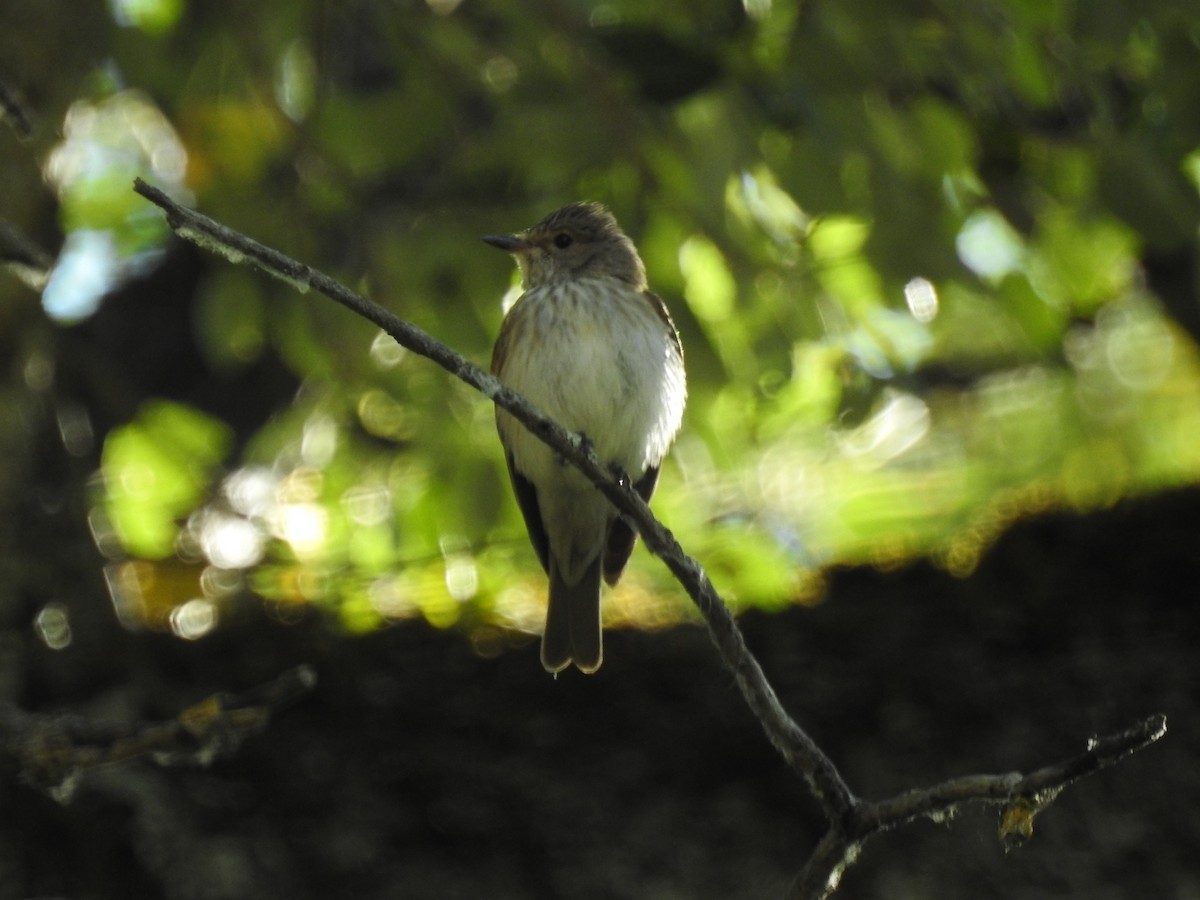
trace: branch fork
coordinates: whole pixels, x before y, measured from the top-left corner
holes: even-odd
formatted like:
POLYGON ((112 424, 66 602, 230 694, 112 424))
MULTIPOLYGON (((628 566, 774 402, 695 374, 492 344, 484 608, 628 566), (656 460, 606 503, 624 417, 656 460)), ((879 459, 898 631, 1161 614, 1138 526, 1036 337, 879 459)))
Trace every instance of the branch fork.
POLYGON ((941 820, 965 802, 1001 806, 999 838, 1009 846, 1021 844, 1032 834, 1034 819, 1068 784, 1116 763, 1159 740, 1166 733, 1166 716, 1154 715, 1121 732, 1088 740, 1084 752, 1030 772, 960 777, 875 802, 856 797, 830 758, 784 709, 726 605, 697 561, 687 554, 634 490, 614 476, 579 435, 570 433, 488 373, 426 333, 322 273, 172 200, 162 191, 137 178, 133 190, 163 210, 174 232, 182 237, 237 264, 250 263, 304 293, 312 289, 378 326, 405 348, 425 356, 502 407, 583 474, 635 525, 648 550, 663 561, 700 610, 721 658, 769 740, 790 767, 804 779, 827 820, 827 830, 798 875, 788 895, 793 900, 816 900, 833 894, 846 868, 854 862, 866 838, 923 817, 941 820))

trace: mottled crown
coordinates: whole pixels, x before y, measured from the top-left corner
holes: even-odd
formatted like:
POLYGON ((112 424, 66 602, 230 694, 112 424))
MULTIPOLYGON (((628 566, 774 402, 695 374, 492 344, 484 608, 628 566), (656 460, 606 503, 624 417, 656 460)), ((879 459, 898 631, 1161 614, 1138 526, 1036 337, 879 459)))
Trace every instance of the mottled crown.
POLYGON ((571 278, 607 276, 619 279, 638 289, 645 289, 646 283, 644 266, 632 242, 621 229, 613 215, 600 203, 577 201, 551 213, 521 235, 524 240, 541 251, 530 255, 527 274, 532 282, 571 278), (563 247, 564 235, 570 238, 570 244, 563 247))
POLYGON ((611 236, 622 238, 626 237, 612 214, 602 203, 592 202, 574 202, 554 211, 528 230, 529 234, 552 231, 562 228, 569 228, 575 231, 581 239, 595 241, 611 236))

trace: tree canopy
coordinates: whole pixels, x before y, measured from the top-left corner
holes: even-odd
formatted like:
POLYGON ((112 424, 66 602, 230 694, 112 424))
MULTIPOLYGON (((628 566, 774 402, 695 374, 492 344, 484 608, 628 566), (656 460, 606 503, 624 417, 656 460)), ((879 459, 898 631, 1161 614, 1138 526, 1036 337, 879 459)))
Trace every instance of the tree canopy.
MULTIPOLYGON (((70 385, 75 439, 101 448, 93 527, 142 617, 164 625, 187 599, 203 623, 244 585, 280 604, 327 602, 355 629, 417 614, 437 625, 534 627, 541 589, 504 481, 488 403, 336 309, 172 244, 162 219, 129 189, 139 175, 238 228, 344 280, 477 360, 486 360, 514 273, 478 236, 528 226, 550 208, 577 198, 607 202, 636 241, 682 332, 692 390, 686 424, 655 506, 739 603, 772 607, 819 597, 822 570, 837 563, 891 565, 924 555, 963 575, 1007 524, 1033 511, 1100 508, 1123 496, 1193 482, 1200 471, 1195 247, 1200 169, 1198 22, 1180 3, 769 3, 295 3, 113 2, 108 9, 10 4, 2 59, 7 88, 35 122, 31 139, 4 141, 6 220, 56 260, 40 300, 13 278, 1 287, 19 372, 49 365, 70 385)), ((612 621, 667 622, 685 611, 654 567, 642 565, 607 605, 612 621)))

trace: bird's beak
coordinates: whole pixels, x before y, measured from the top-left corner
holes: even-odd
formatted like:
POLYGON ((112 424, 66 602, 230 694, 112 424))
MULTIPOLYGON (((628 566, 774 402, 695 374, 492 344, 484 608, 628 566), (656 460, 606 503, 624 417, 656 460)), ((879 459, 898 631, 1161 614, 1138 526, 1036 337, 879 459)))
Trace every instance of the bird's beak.
POLYGON ((509 253, 520 253, 531 249, 532 245, 528 240, 516 235, 488 235, 483 237, 483 241, 488 244, 509 253))

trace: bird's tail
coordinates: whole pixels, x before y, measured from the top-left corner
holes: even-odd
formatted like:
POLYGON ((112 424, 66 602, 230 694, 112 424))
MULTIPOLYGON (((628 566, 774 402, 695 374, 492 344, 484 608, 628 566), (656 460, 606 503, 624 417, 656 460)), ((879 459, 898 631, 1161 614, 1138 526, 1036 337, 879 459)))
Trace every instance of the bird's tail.
POLYGON ((579 581, 572 585, 565 582, 551 553, 549 572, 549 597, 546 623, 541 646, 541 661, 547 672, 558 672, 573 663, 584 673, 593 673, 600 668, 602 661, 602 634, 600 618, 600 598, 601 554, 585 569, 579 581))

